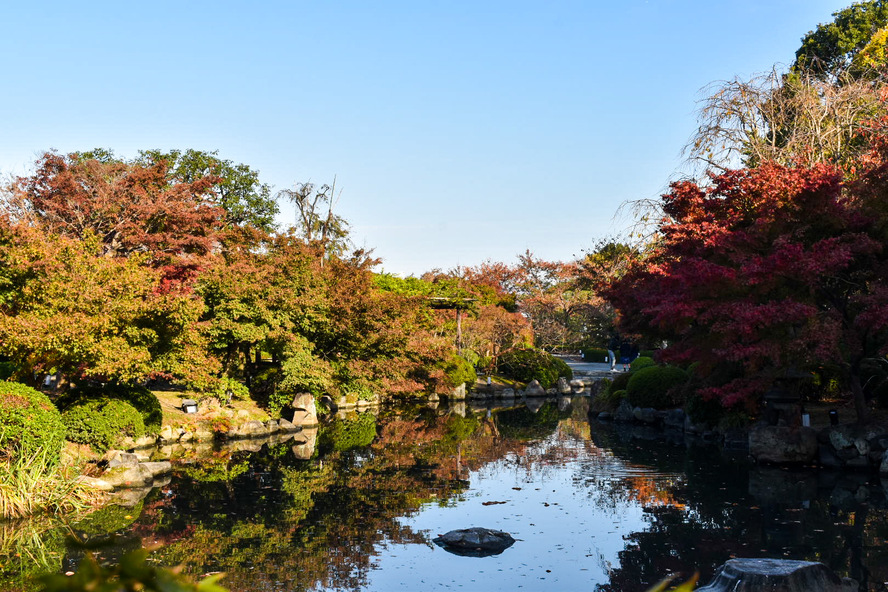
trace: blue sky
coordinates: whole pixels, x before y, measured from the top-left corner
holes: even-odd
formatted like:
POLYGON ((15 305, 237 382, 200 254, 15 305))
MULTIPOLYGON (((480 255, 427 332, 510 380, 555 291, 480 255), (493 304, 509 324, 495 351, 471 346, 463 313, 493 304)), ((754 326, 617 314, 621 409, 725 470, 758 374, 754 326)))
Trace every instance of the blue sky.
MULTIPOLYGON (((754 74, 791 61, 803 35, 851 0, 721 0, 514 1, 240 2, 213 1, 130 3, 117 2, 17 2, 4 5, 4 32, 0 40, 5 69, 0 102, 0 173, 23 175, 40 152, 52 148, 65 152, 106 146, 126 158, 145 148, 218 150, 221 157, 250 165, 279 190, 300 181, 330 182, 335 175, 342 195, 337 210, 352 223, 352 239, 383 259, 382 269, 404 275, 495 259, 510 262, 526 248, 547 259, 569 260, 600 238, 621 232, 629 221, 613 218, 623 201, 659 196, 681 165, 680 150, 695 129, 695 109, 701 88, 713 81, 754 74)), ((280 223, 292 223, 294 213, 284 206, 280 223)))

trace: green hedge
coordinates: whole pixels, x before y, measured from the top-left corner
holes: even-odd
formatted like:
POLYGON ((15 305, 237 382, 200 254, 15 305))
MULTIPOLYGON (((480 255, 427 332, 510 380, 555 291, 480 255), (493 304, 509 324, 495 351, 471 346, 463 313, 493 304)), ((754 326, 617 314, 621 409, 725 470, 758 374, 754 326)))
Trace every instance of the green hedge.
POLYGON ((46 395, 28 386, 13 382, 0 382, 0 456, 13 460, 23 456, 30 456, 42 451, 45 452, 48 464, 55 465, 58 461, 65 439, 65 428, 58 410, 46 395))
POLYGON ((68 431, 68 439, 74 442, 90 445, 97 452, 104 452, 120 444, 125 436, 136 438, 145 434, 145 427, 141 413, 128 403, 117 399, 102 398, 89 400, 72 405, 62 413, 62 419, 68 431))
POLYGON ((666 409, 678 406, 680 402, 671 394, 672 389, 685 383, 688 379, 688 374, 680 368, 673 366, 650 366, 632 373, 626 388, 629 401, 634 407, 651 407, 657 409, 666 409))
POLYGON ((91 400, 111 399, 128 403, 140 413, 147 434, 159 434, 163 419, 162 407, 156 396, 146 387, 140 385, 130 384, 110 383, 103 386, 92 384, 78 386, 57 399, 56 404, 62 412, 76 405, 81 405, 91 400))
POLYGON ((583 361, 590 363, 608 363, 610 360, 608 350, 600 348, 583 348, 583 361))
POLYGON ((527 383, 535 379, 539 381, 542 387, 548 389, 555 385, 559 377, 563 377, 569 380, 573 378, 571 369, 565 362, 541 350, 526 349, 513 351, 500 356, 498 363, 499 371, 508 378, 522 382, 527 383))

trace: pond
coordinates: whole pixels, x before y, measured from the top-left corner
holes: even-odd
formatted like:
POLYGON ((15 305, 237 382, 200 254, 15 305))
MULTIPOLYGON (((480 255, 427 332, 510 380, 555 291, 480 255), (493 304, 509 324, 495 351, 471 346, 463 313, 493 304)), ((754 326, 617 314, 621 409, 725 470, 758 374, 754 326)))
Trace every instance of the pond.
MULTIPOLYGON (((861 590, 888 590, 888 505, 884 484, 867 476, 756 468, 714 446, 642 429, 615 426, 588 419, 588 399, 575 397, 500 408, 422 407, 345 416, 325 424, 309 442, 264 445, 257 451, 221 449, 199 458, 182 456, 170 481, 130 507, 110 507, 72 526, 77 535, 95 539, 114 531, 115 543, 98 551, 109 561, 131 548, 159 545, 151 559, 198 576, 224 571, 223 584, 233 591, 262 590, 553 590, 642 591, 666 575, 699 573, 705 583, 716 567, 731 557, 774 557, 815 560, 861 582, 861 590), (506 531, 519 540, 501 554, 485 557, 462 557, 430 542, 439 533, 477 525, 506 531)), ((65 571, 75 567, 82 552, 67 546, 58 529, 7 525, 0 533, 0 589, 26 589, 27 562, 65 571)))

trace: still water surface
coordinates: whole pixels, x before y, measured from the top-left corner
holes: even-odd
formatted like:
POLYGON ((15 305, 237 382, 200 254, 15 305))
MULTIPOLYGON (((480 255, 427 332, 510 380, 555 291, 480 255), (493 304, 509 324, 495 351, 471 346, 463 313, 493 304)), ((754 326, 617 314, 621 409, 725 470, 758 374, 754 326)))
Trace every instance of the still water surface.
MULTIPOLYGON (((497 409, 481 410, 419 408, 349 416, 321 427, 316 439, 295 447, 292 441, 252 452, 217 451, 211 459, 182 458, 172 480, 126 513, 117 548, 107 551, 108 557, 138 545, 162 544, 152 557, 198 576, 219 571, 228 573, 223 583, 234 591, 261 590, 553 590, 642 591, 665 575, 699 572, 705 583, 716 567, 731 557, 756 556, 817 560, 862 582, 861 590, 888 590, 888 505, 882 483, 860 476, 756 468, 711 446, 687 444, 681 436, 667 440, 652 432, 588 421, 586 398, 578 398, 497 409), (480 526, 508 531, 519 541, 499 555, 479 558, 454 555, 430 542, 446 530, 480 526)), ((78 553, 68 549, 62 568, 73 566, 78 553)))

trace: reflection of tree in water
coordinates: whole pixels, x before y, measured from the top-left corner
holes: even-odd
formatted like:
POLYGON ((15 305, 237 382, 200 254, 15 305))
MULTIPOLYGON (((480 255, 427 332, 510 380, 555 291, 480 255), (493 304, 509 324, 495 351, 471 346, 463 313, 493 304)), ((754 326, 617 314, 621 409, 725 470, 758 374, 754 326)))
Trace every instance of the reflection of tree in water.
MULTIPOLYGON (((886 590, 880 583, 888 580, 888 550, 884 538, 888 531, 888 506, 884 499, 884 489, 857 488, 857 498, 869 497, 867 504, 844 495, 842 507, 836 505, 836 491, 818 489, 816 474, 808 473, 795 474, 777 469, 750 468, 735 459, 720 459, 716 449, 671 445, 662 440, 654 442, 632 437, 632 432, 596 426, 593 431, 596 442, 606 445, 621 461, 641 472, 674 471, 681 476, 666 487, 667 498, 674 503, 656 503, 644 505, 648 529, 626 535, 626 546, 619 554, 617 567, 609 571, 610 581, 595 588, 600 592, 622 592, 641 591, 667 574, 682 573, 686 576, 699 569, 703 583, 710 579, 715 568, 731 557, 769 557, 821 561, 840 574, 853 577, 862 583, 861 590, 886 590), (799 486, 805 478, 811 480, 810 487, 799 486)), ((603 479, 613 495, 629 499, 643 497, 636 477, 610 480, 603 479)), ((589 485, 594 478, 587 475, 583 484, 589 485)), ((591 473, 602 467, 590 468, 591 473)))
POLYGON ((357 590, 364 586, 378 546, 386 542, 397 544, 430 544, 425 535, 416 533, 401 524, 400 518, 415 513, 426 503, 445 503, 465 490, 468 471, 507 454, 522 454, 528 444, 502 437, 493 418, 422 413, 417 417, 385 417, 371 423, 375 438, 369 447, 363 447, 371 422, 366 420, 335 426, 317 437, 322 453, 311 461, 299 461, 290 455, 266 450, 248 457, 237 453, 214 461, 218 466, 202 468, 190 467, 159 496, 140 520, 139 530, 149 542, 152 536, 171 543, 157 554, 165 564, 182 564, 186 571, 197 575, 214 571, 227 571, 226 584, 233 591, 272 588, 282 590, 306 590, 324 588, 357 590), (235 477, 230 483, 213 478, 225 474, 235 477), (209 477, 199 482, 193 479, 203 475, 209 477))

